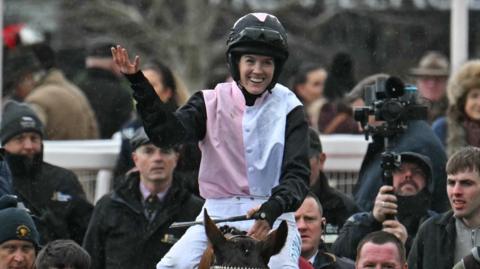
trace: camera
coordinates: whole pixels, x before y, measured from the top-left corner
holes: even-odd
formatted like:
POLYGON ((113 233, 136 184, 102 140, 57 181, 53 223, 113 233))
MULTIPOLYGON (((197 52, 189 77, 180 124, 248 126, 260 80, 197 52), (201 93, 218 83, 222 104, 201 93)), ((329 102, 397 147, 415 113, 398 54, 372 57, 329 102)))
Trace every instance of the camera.
POLYGON ((369 134, 377 134, 384 137, 392 137, 406 129, 406 125, 409 120, 423 120, 427 118, 428 107, 417 102, 417 88, 413 85, 405 85, 399 78, 391 76, 387 78, 379 78, 371 85, 365 87, 363 99, 365 102, 365 107, 354 108, 354 119, 362 124, 367 140, 369 134), (382 124, 374 125, 369 124, 369 118, 373 115, 376 121, 382 121, 382 124))
POLYGON ((400 166, 400 155, 392 151, 394 141, 393 138, 407 129, 408 121, 413 120, 424 120, 427 118, 428 108, 418 102, 417 90, 415 86, 411 85, 406 86, 398 77, 378 78, 373 84, 365 87, 363 99, 365 102, 365 107, 354 108, 354 116, 355 120, 361 123, 367 141, 369 135, 383 138, 384 146, 384 151, 382 154, 382 159, 383 179, 385 184, 392 185, 392 174, 394 170, 400 166), (374 124, 369 123, 370 116, 374 116, 376 123, 374 124))

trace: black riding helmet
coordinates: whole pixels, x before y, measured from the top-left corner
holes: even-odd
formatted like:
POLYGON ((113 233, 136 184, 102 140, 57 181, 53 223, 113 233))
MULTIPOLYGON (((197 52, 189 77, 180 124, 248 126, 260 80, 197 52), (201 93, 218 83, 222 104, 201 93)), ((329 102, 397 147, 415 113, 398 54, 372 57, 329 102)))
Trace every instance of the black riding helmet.
POLYGON ((285 30, 280 22, 275 16, 265 13, 250 13, 237 20, 231 30, 227 42, 227 60, 233 80, 238 83, 240 79, 238 64, 241 55, 249 53, 269 56, 274 58, 275 66, 274 72, 271 84, 267 86, 267 90, 272 89, 275 85, 282 70, 284 64, 288 57, 288 52, 287 35, 285 30))

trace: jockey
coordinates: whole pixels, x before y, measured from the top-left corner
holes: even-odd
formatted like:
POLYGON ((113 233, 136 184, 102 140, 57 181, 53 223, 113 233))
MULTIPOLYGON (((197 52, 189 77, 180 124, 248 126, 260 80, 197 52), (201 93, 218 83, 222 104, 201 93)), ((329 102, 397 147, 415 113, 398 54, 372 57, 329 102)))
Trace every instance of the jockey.
MULTIPOLYGON (((212 90, 197 91, 185 105, 173 113, 167 112, 165 105, 157 98, 153 89, 139 69, 139 56, 132 63, 125 48, 118 46, 112 49, 113 59, 131 82, 138 109, 147 133, 154 144, 160 146, 197 141, 203 154, 199 172, 200 195, 206 200, 204 206, 212 218, 222 218, 245 214, 256 219, 226 224, 248 232, 247 234, 262 240, 272 228, 276 228, 285 219, 289 227, 287 241, 280 253, 272 257, 269 264, 270 268, 298 268, 298 260, 300 256, 301 240, 296 227, 294 212, 301 204, 307 192, 310 172, 308 154, 308 127, 303 107, 292 91, 277 82, 288 55, 287 33, 275 16, 264 13, 251 13, 240 18, 231 29, 227 44, 227 60, 233 81, 219 84, 212 90)), ((208 241, 202 224, 190 228, 157 265, 157 268, 193 268, 197 266, 208 241)), ((203 210, 197 219, 203 221, 203 210)))

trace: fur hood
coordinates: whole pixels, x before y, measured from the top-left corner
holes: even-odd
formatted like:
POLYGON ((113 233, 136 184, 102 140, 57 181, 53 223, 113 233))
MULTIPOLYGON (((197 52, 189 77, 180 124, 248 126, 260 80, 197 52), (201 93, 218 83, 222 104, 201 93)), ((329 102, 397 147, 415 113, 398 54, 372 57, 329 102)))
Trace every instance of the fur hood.
POLYGON ((447 124, 448 128, 447 145, 447 155, 450 156, 460 148, 467 145, 465 129, 463 124, 465 120, 465 116, 464 109, 466 97, 469 90, 475 88, 480 88, 480 60, 471 60, 462 65, 460 68, 449 80, 447 88, 447 94, 449 102, 449 107, 447 113, 447 124))

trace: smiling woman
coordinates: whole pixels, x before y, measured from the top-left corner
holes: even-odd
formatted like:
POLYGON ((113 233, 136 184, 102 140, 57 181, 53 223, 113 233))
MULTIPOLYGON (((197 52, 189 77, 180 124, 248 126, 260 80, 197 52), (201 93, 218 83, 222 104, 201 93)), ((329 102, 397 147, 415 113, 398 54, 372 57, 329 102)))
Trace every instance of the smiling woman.
POLYGON ((241 56, 239 64, 240 79, 240 83, 245 89, 249 93, 253 95, 259 95, 263 93, 268 86, 272 81, 273 76, 274 72, 274 58, 267 56, 246 54, 241 56))
MULTIPOLYGON (((307 191, 307 183, 309 176, 308 151, 308 128, 303 107, 292 91, 276 82, 288 55, 287 34, 281 23, 275 16, 264 13, 250 13, 241 18, 232 26, 227 43, 227 60, 233 81, 219 84, 212 90, 205 90, 195 93, 184 106, 173 112, 167 110, 166 104, 157 98, 153 88, 139 69, 139 56, 132 63, 126 50, 120 46, 112 49, 113 59, 131 82, 138 109, 147 133, 154 144, 159 147, 188 142, 198 142, 203 153, 198 178, 201 197, 206 198, 205 207, 215 218, 225 218, 235 215, 244 215, 253 219, 240 223, 235 223, 235 228, 246 231, 248 235, 260 240, 266 237, 270 230, 280 225, 280 220, 285 220, 288 227, 288 234, 284 248, 270 259, 269 268, 297 267, 301 244, 293 213, 300 205, 307 191)), ((208 244, 204 227, 191 226, 185 234, 159 262, 156 268, 193 268, 198 266, 201 254, 208 244)))
POLYGON ((449 102, 449 106, 446 118, 441 118, 433 123, 432 128, 439 138, 443 141, 446 146, 448 155, 450 156, 462 147, 469 145, 480 147, 480 60, 471 60, 462 65, 457 72, 453 74, 448 83, 447 91, 449 102))

